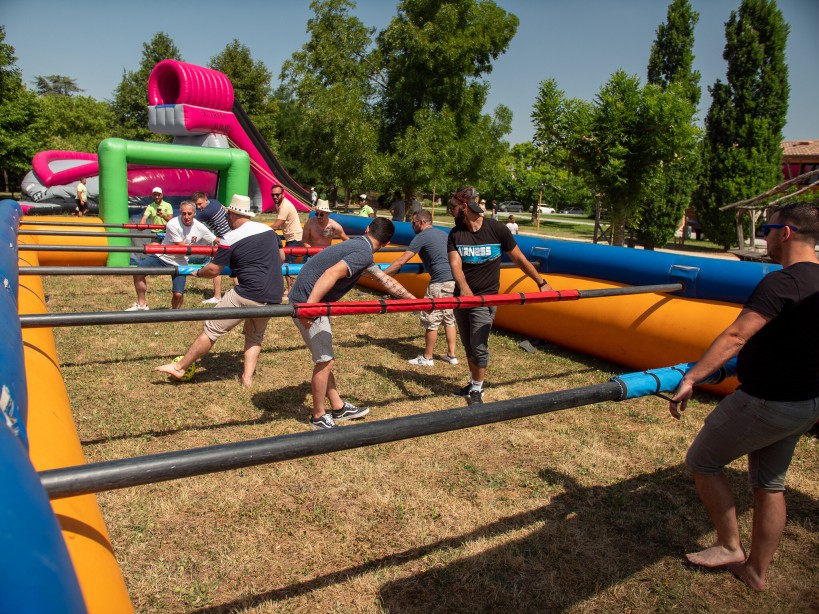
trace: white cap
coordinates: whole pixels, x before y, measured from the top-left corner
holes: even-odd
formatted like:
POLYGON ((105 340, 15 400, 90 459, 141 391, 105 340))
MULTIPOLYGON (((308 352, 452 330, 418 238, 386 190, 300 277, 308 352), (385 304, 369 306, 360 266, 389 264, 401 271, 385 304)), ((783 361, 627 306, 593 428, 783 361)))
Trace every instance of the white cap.
POLYGON ((361 194, 360 197, 360 199, 365 200, 367 199, 367 195, 365 194, 361 194))
POLYGON ((155 193, 163 194, 163 191, 161 187, 154 187, 152 190, 152 194, 155 193))

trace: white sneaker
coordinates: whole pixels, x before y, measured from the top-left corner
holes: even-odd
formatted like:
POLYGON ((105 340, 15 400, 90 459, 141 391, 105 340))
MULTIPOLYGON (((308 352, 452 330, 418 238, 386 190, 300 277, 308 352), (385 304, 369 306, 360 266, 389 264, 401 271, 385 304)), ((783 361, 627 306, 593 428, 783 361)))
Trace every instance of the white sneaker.
POLYGON ((135 302, 131 307, 125 309, 124 311, 129 311, 127 312, 136 311, 146 311, 150 308, 146 305, 139 305, 139 304, 135 302))
POLYGON ((442 358, 444 361, 452 365, 457 365, 459 361, 458 361, 457 357, 448 355, 444 355, 442 358))
POLYGON ((203 299, 202 304, 208 305, 210 304, 214 304, 214 305, 219 303, 221 299, 214 297, 210 297, 212 298, 204 300, 203 299))
POLYGON ((413 359, 408 360, 408 364, 419 366, 433 366, 434 364, 433 359, 426 359, 423 354, 413 359))

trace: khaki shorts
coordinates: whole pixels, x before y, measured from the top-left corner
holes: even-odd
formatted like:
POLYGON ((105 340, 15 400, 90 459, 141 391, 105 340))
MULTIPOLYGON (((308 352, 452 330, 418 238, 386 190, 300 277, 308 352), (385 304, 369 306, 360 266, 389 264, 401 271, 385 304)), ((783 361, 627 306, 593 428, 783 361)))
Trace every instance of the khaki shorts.
MULTIPOLYGON (((241 322, 245 322, 243 333, 247 341, 257 345, 261 345, 269 318, 263 318, 232 319, 222 320, 207 320, 204 324, 204 331, 207 337, 213 342, 234 328, 241 322)), ((235 288, 231 288, 222 298, 214 309, 236 307, 243 307, 262 306, 266 304, 243 298, 235 292, 235 288)))
MULTIPOLYGON (((445 310, 435 310, 420 313, 420 323, 422 327, 428 330, 437 330, 442 322, 446 328, 455 325, 453 310, 447 309, 445 310)), ((430 283, 425 294, 425 298, 439 298, 452 297, 454 294, 455 284, 454 280, 445 282, 430 283)))

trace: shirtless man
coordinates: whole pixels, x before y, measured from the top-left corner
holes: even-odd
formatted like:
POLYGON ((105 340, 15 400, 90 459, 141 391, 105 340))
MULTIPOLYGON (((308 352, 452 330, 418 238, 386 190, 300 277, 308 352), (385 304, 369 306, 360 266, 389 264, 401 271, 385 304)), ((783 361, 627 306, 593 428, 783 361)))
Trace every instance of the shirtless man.
POLYGON ((303 235, 302 242, 305 247, 326 247, 331 245, 334 238, 339 238, 343 241, 349 240, 348 237, 339 223, 330 219, 330 209, 328 201, 319 199, 315 212, 315 217, 310 217, 306 222, 303 228, 303 235))

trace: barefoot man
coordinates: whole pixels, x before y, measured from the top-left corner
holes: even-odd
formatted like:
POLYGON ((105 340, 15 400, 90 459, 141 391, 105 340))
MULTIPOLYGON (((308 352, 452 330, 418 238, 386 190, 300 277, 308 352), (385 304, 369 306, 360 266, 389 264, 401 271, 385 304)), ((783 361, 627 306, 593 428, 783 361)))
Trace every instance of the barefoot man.
POLYGON ((763 228, 770 257, 784 268, 766 275, 755 288, 736 320, 720 334, 693 368, 683 378, 668 408, 673 417, 678 419, 692 395, 692 387, 738 354, 739 389, 721 401, 708 417, 686 455, 686 465, 692 470, 697 491, 716 529, 716 544, 704 550, 686 555, 689 562, 711 568, 727 567, 750 588, 759 592, 766 589, 767 572, 786 524, 786 510, 784 481, 797 441, 819 419, 819 331, 815 321, 819 306, 819 265, 814 248, 819 234, 819 209, 807 203, 790 203, 778 207, 763 228), (741 542, 733 496, 722 468, 746 454, 754 501, 751 546, 747 557, 741 542))
MULTIPOLYGON (((212 261, 194 273, 195 277, 212 278, 220 275, 224 266, 229 266, 232 272, 238 279, 238 284, 225 294, 214 309, 280 304, 283 291, 283 280, 281 270, 283 254, 277 234, 268 226, 250 220, 256 215, 250 209, 250 200, 248 196, 235 195, 227 208, 228 220, 231 230, 224 236, 212 261)), ((178 379, 182 377, 189 366, 208 353, 218 339, 240 323, 241 319, 205 321, 202 331, 179 362, 161 365, 155 369, 178 379)), ((269 318, 246 318, 244 322, 244 365, 241 381, 242 386, 250 387, 261 350, 261 344, 269 318)))

